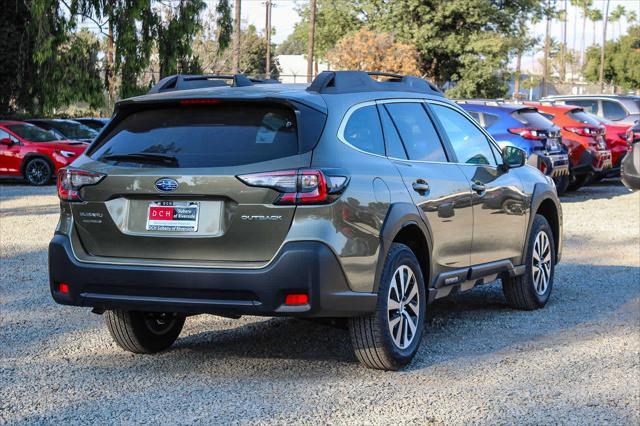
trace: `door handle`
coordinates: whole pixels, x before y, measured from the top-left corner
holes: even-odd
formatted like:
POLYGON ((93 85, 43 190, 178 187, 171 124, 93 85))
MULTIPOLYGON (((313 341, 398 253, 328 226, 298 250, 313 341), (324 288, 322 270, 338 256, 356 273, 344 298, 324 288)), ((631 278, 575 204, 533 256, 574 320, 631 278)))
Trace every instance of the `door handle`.
POLYGON ((430 190, 430 187, 428 183, 422 179, 417 179, 412 185, 413 189, 421 195, 423 195, 430 190))
POLYGON ((472 190, 479 194, 481 194, 485 192, 486 190, 486 186, 483 184, 478 182, 474 182, 471 186, 472 190))

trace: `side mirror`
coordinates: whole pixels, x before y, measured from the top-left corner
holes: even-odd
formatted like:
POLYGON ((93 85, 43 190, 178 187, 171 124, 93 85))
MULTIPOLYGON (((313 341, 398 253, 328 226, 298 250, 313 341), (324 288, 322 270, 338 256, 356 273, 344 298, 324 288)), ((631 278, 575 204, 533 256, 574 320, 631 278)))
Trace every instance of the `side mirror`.
POLYGON ((523 150, 514 146, 505 146, 502 151, 502 157, 503 163, 506 169, 520 167, 524 165, 526 161, 526 152, 523 150))
POLYGON ((12 139, 8 137, 7 137, 0 139, 0 144, 8 146, 12 146, 14 143, 12 139))

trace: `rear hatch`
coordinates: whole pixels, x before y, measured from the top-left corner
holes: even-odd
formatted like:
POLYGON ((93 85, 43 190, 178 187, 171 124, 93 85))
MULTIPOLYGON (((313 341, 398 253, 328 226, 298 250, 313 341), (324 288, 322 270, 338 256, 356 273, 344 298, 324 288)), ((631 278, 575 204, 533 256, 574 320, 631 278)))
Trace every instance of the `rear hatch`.
POLYGON ((82 188, 83 203, 70 203, 79 240, 86 252, 92 256, 171 261, 265 262, 273 257, 285 239, 293 218, 296 206, 277 206, 273 203, 279 194, 272 189, 247 186, 236 177, 242 174, 307 167, 311 164, 311 151, 322 130, 324 114, 301 105, 272 102, 205 102, 199 99, 194 102, 152 105, 118 113, 110 127, 88 153, 89 161, 79 166, 107 175, 99 184, 82 188))
POLYGON ((551 121, 538 112, 536 108, 522 108, 515 111, 510 115, 525 126, 531 139, 539 140, 546 151, 550 153, 560 153, 562 150, 560 129, 551 121))

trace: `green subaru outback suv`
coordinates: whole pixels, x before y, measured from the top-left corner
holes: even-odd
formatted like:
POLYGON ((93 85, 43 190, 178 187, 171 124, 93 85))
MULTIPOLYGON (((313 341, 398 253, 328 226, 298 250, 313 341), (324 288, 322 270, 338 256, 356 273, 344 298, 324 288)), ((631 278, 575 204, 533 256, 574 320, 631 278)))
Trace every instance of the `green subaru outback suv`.
POLYGON ((501 150, 480 125, 427 81, 413 77, 351 71, 321 73, 310 85, 263 84, 237 75, 229 86, 210 76, 173 76, 163 80, 146 95, 119 102, 112 119, 84 154, 58 175, 61 216, 49 248, 50 287, 54 299, 61 304, 92 307, 94 313, 104 313, 111 336, 123 349, 137 353, 153 353, 167 348, 177 339, 187 316, 199 314, 347 318, 356 357, 368 367, 395 370, 409 363, 420 345, 427 306, 435 300, 500 278, 507 302, 516 309, 538 309, 548 302, 562 245, 562 214, 553 181, 525 163, 524 153, 513 146, 501 150))

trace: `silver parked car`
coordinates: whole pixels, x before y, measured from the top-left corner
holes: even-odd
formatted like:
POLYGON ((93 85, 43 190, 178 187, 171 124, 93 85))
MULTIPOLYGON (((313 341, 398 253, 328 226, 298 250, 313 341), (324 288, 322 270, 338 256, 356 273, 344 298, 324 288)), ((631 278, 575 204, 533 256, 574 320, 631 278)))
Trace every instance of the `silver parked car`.
POLYGON ((566 95, 550 96, 542 99, 541 102, 553 102, 559 104, 575 105, 581 107, 586 111, 593 114, 617 123, 624 123, 633 124, 640 119, 640 96, 626 95, 610 95, 597 94, 593 95, 566 95))

